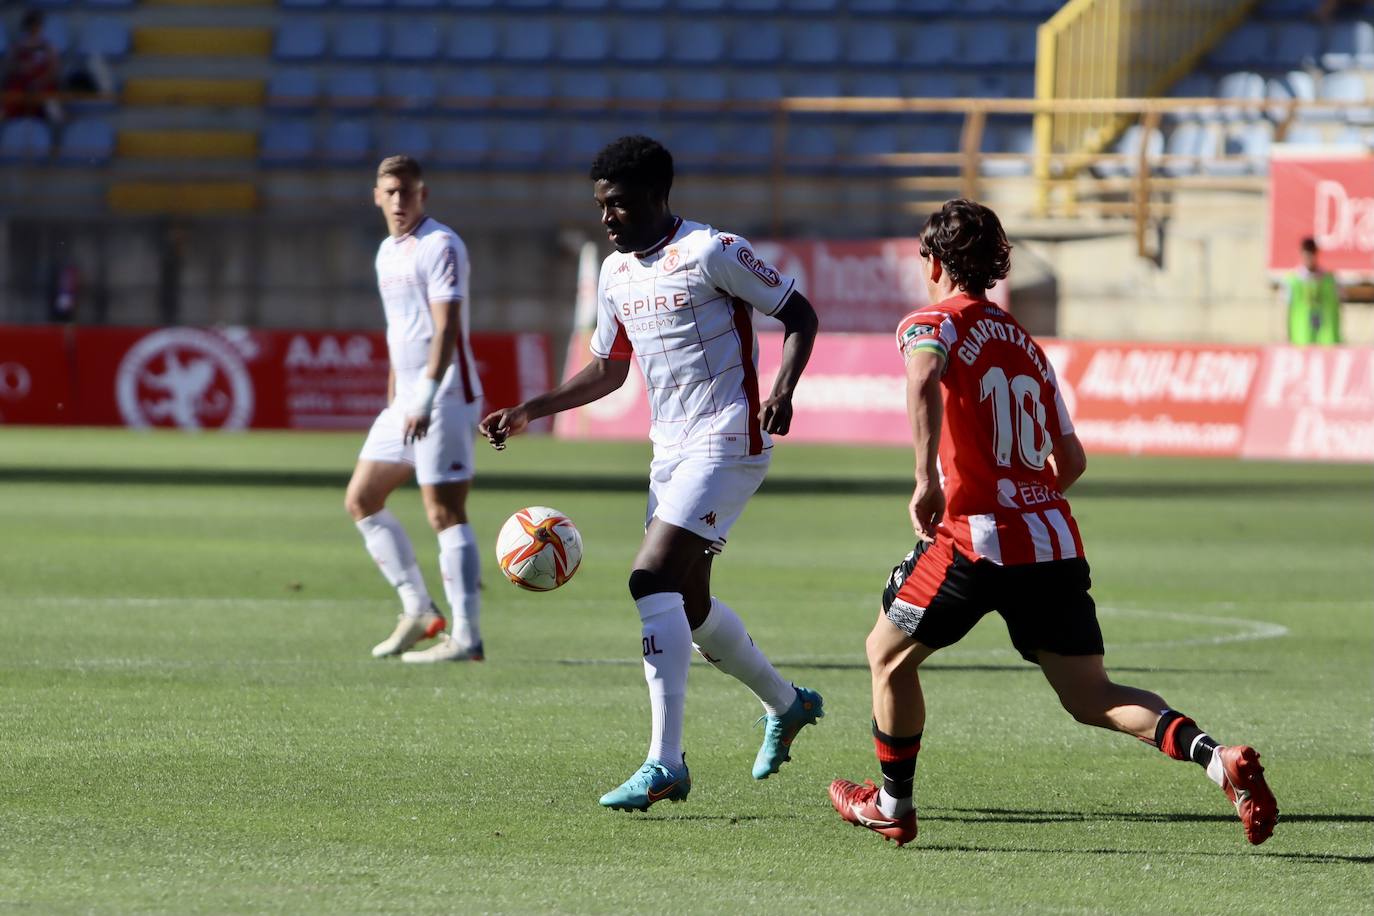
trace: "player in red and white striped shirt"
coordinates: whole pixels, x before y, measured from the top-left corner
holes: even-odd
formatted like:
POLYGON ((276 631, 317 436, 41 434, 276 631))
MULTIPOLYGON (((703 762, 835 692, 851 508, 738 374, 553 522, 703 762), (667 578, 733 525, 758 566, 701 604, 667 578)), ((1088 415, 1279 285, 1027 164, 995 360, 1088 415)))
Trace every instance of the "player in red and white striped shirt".
POLYGON ((1081 722, 1134 735, 1173 757, 1197 762, 1233 801, 1251 844, 1263 843, 1272 832, 1279 811, 1254 750, 1246 746, 1222 747, 1154 693, 1110 681, 1103 664, 1104 653, 1081 536, 1064 494, 1086 469, 1086 460, 1045 353, 1026 330, 985 295, 1010 269, 1010 247, 995 213, 975 202, 954 199, 929 218, 921 234, 922 266, 931 305, 910 314, 899 323, 896 340, 906 362, 908 410, 915 449, 915 489, 908 508, 919 543, 892 572, 882 598, 882 611, 866 643, 873 680, 873 734, 883 779, 882 787, 836 779, 830 787, 831 802, 845 819, 904 845, 917 835, 912 783, 926 715, 917 668, 931 654, 960 640, 986 613, 995 610, 1005 619, 1013 644, 1028 661, 1039 665, 1067 711, 1081 722))

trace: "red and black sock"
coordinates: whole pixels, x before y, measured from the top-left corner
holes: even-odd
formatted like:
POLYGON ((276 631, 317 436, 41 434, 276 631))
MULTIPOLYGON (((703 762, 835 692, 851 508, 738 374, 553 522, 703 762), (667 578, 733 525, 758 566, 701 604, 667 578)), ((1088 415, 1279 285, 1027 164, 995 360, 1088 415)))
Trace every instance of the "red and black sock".
POLYGON ((880 732, 875 720, 872 728, 876 752, 883 777, 883 788, 887 795, 895 799, 912 798, 914 775, 922 733, 911 736, 896 737, 880 732))
POLYGON ((1176 711, 1165 709, 1156 727, 1154 743, 1164 753, 1176 760, 1191 760, 1204 768, 1210 763, 1218 743, 1199 728, 1192 719, 1176 711))

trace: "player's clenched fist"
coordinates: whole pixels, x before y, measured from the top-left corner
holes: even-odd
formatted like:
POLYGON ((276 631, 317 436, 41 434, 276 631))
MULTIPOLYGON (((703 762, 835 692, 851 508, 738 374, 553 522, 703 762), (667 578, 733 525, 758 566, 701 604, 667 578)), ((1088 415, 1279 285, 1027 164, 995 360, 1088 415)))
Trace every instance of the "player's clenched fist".
POLYGON ((790 397, 774 396, 764 401, 759 413, 759 419, 764 432, 775 435, 785 435, 789 432, 793 411, 790 397))
POLYGON ((518 406, 495 411, 487 415, 480 423, 478 428, 480 433, 487 438, 492 447, 498 450, 504 449, 507 439, 511 436, 521 434, 527 427, 530 420, 526 412, 518 406))

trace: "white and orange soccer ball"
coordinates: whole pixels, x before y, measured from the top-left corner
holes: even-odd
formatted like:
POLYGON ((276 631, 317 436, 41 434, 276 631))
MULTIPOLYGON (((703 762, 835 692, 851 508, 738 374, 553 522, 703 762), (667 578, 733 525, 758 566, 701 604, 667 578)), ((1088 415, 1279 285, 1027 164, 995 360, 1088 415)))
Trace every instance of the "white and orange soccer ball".
POLYGON ((502 527, 497 539, 497 556, 500 569, 509 581, 522 588, 533 591, 550 591, 567 583, 578 569, 582 558, 583 546, 579 531, 567 516, 549 507, 535 506, 521 509, 511 516, 502 527))

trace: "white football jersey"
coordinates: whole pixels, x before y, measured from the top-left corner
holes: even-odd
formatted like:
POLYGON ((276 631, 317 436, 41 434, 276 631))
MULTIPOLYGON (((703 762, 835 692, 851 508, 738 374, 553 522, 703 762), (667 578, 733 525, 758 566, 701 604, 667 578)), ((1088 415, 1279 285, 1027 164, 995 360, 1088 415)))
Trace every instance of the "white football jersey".
POLYGON ((657 455, 684 454, 725 457, 761 454, 773 444, 758 422, 760 400, 757 367, 757 342, 751 319, 751 307, 771 316, 778 312, 794 289, 794 281, 763 262, 741 236, 718 232, 708 225, 679 219, 669 236, 646 252, 610 254, 600 271, 597 324, 590 351, 599 358, 626 359, 635 354, 645 381, 652 416, 651 437, 657 455))
POLYGON ((379 247, 376 262, 378 284, 386 316, 389 357, 396 376, 396 402, 407 400, 428 363, 429 351, 435 328, 429 302, 459 299, 459 323, 454 357, 440 385, 437 397, 457 396, 470 403, 482 394, 469 339, 469 289, 470 267, 465 245, 456 232, 428 216, 409 233, 398 238, 388 236, 379 247))

